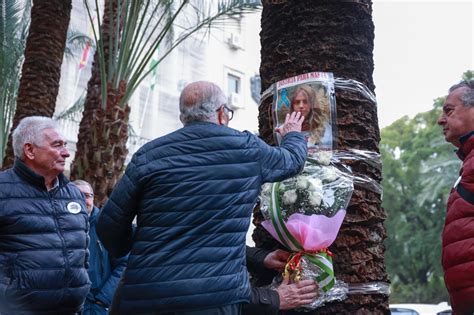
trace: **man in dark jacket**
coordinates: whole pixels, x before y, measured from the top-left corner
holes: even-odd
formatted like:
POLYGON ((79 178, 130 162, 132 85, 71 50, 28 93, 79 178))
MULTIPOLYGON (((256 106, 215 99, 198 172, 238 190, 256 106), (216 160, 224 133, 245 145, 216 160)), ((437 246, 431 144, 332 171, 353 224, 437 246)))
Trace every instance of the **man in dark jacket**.
MULTIPOLYGON (((302 280, 297 283, 289 283, 289 279, 285 279, 275 290, 263 287, 256 287, 252 286, 251 303, 244 305, 243 315, 274 315, 278 314, 279 310, 287 310, 301 307, 312 302, 316 295, 317 285, 311 280, 302 280)), ((246 256, 247 266, 250 273, 263 274, 268 273, 273 277, 279 273, 283 272, 289 257, 290 253, 280 249, 273 251, 261 248, 246 246, 246 256)))
POLYGON ((437 123, 442 126, 445 139, 458 148, 457 155, 463 162, 459 178, 451 191, 447 204, 447 211, 442 238, 442 261, 446 286, 449 292, 452 306, 453 314, 474 314, 474 308, 474 80, 460 82, 450 88, 448 96, 443 106, 443 111, 437 123))
POLYGON ((13 147, 16 160, 13 168, 0 173, 0 314, 5 315, 51 315, 55 314, 68 315, 79 312, 89 290, 89 281, 86 269, 87 258, 88 226, 86 208, 81 192, 63 176, 65 160, 69 155, 64 138, 58 131, 55 123, 51 118, 35 116, 24 118, 13 132, 13 147))
POLYGON ((98 238, 96 231, 96 225, 100 210, 94 206, 94 195, 92 187, 87 181, 81 180, 75 180, 74 183, 84 195, 85 197, 90 226, 89 233, 90 240, 89 245, 89 249, 90 255, 88 272, 91 283, 91 288, 85 303, 83 315, 106 315, 109 308, 112 302, 113 297, 121 276, 127 264, 127 256, 117 259, 110 256, 98 238))
POLYGON ((285 124, 279 129, 283 139, 281 147, 271 147, 249 132, 239 132, 226 126, 234 113, 226 106, 227 98, 217 86, 209 82, 196 82, 185 87, 180 98, 180 117, 184 127, 172 133, 152 141, 142 147, 132 158, 123 177, 113 191, 99 218, 97 229, 99 237, 112 255, 121 256, 131 251, 122 287, 117 290, 121 300, 117 302, 119 314, 224 314, 240 314, 241 304, 250 302, 251 291, 245 262, 245 237, 249 226, 252 209, 263 183, 283 180, 299 173, 303 168, 307 152, 305 139, 300 132, 303 118, 298 112, 287 116, 285 124), (137 229, 132 239, 132 221, 137 215, 137 229))
MULTIPOLYGON (((296 283, 289 283, 289 279, 286 279, 275 289, 264 287, 256 287, 252 286, 251 291, 250 304, 243 304, 242 315, 277 315, 280 310, 288 310, 301 307, 312 302, 317 295, 317 288, 316 283, 312 280, 302 280, 296 283)), ((246 246, 246 260, 249 273, 269 273, 272 277, 276 276, 278 272, 282 273, 291 253, 280 249, 273 251, 255 247, 246 246)), ((109 314, 113 315, 120 314, 116 310, 117 306, 112 305, 109 314)), ((120 295, 114 297, 114 304, 120 300, 120 295)), ((123 277, 118 285, 123 287, 123 277)))

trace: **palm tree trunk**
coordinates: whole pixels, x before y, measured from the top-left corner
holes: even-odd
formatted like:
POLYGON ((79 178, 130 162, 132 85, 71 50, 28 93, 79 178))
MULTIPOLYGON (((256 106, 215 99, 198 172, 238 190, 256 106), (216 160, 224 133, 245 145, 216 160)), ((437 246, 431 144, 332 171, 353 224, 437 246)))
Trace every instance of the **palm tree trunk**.
MULTIPOLYGON (((126 82, 122 81, 118 89, 115 89, 108 83, 106 108, 101 108, 101 85, 98 56, 98 50, 95 51, 92 74, 88 84, 87 92, 83 115, 80 124, 76 155, 71 167, 71 179, 84 179, 91 184, 95 194, 95 204, 100 207, 105 203, 111 191, 122 174, 125 160, 128 152, 126 145, 128 138, 128 123, 130 112, 129 105, 120 108, 119 104, 125 93, 126 82)), ((116 32, 110 27, 115 25, 114 21, 110 21, 109 17, 117 18, 117 1, 110 1, 106 0, 104 6, 104 14, 102 23, 104 52, 104 58, 107 62, 110 54, 109 37, 116 32), (109 14, 109 5, 112 5, 112 14, 109 14)))
MULTIPOLYGON (((372 0, 351 0, 333 1, 311 0, 283 0, 281 1, 264 1, 261 23, 261 68, 262 90, 267 89, 272 83, 298 74, 315 71, 333 72, 335 77, 353 79, 363 83, 373 92, 374 86, 372 77, 373 69, 373 54, 374 26, 372 20, 372 0)), ((344 223, 335 242, 330 248, 334 253, 335 274, 338 279, 350 284, 373 282, 389 282, 384 263, 384 248, 382 241, 387 236, 383 222, 386 217, 381 205, 381 196, 363 187, 356 186, 344 223)), ((380 139, 376 105, 358 93, 340 89, 336 87, 338 140, 337 148, 342 150, 352 148, 379 152, 378 146, 380 139)), ((330 303, 310 313, 316 314, 388 314, 388 296, 381 294, 368 294, 366 295, 349 295, 345 301, 330 303)), ((259 128, 261 137, 268 142, 273 144, 270 110, 271 100, 267 99, 259 108, 259 128)), ((259 224, 262 219, 258 211, 254 212, 257 227, 254 233, 254 239, 258 247, 273 248, 279 246, 259 224)), ((380 182, 381 178, 380 170, 361 163, 355 163, 351 166, 354 173, 368 176, 380 182)))
POLYGON ((56 100, 59 88, 61 66, 66 43, 67 34, 72 6, 72 0, 51 0, 47 1, 33 0, 33 5, 31 11, 31 22, 25 48, 25 57, 22 70, 15 114, 7 145, 6 152, 2 167, 6 168, 11 166, 14 160, 11 135, 22 118, 35 115, 52 117, 55 109, 56 100))

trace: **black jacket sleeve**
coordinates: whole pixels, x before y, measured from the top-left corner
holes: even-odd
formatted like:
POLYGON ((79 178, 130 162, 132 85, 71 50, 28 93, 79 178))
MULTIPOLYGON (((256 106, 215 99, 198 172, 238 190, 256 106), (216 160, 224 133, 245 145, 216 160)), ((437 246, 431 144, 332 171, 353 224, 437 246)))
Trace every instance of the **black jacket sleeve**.
POLYGON ((243 304, 243 315, 274 315, 278 314, 280 302, 279 297, 277 291, 271 289, 261 288, 252 287, 251 300, 249 304, 243 304))
POLYGON ((258 271, 264 269, 264 260, 267 255, 273 251, 261 248, 253 247, 246 246, 246 258, 247 266, 248 270, 252 273, 258 273, 258 271))
MULTIPOLYGON (((243 311, 243 315, 271 315, 278 314, 279 306, 280 303, 278 293, 274 290, 264 288, 252 287, 251 300, 249 304, 244 304, 243 311)), ((246 246, 246 256, 247 268, 251 273, 268 272, 269 270, 264 267, 264 260, 267 255, 273 251, 271 250, 246 246)))

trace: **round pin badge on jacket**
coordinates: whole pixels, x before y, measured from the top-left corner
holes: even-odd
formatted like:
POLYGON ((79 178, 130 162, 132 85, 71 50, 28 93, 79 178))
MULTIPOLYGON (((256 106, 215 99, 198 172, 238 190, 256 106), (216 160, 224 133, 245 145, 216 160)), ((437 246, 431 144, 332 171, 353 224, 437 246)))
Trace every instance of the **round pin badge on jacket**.
POLYGON ((70 202, 69 204, 68 202, 67 209, 68 211, 73 214, 78 214, 81 210, 81 205, 79 203, 75 202, 70 202))

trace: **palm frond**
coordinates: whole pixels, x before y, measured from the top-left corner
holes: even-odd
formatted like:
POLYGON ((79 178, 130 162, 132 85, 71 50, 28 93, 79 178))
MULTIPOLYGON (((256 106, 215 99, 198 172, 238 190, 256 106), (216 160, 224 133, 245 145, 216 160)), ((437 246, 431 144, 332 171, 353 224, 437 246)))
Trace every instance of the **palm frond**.
POLYGON ((61 112, 56 115, 55 115, 54 119, 57 120, 69 120, 80 121, 81 115, 83 111, 86 98, 86 91, 83 91, 83 92, 79 97, 74 103, 72 106, 61 112))
POLYGON ((66 45, 64 53, 66 59, 70 60, 74 59, 77 55, 81 53, 84 48, 89 44, 93 46, 94 40, 87 35, 73 28, 69 28, 67 34, 66 45))
MULTIPOLYGON (((253 1, 243 0, 226 0, 217 2, 217 11, 215 3, 210 3, 207 1, 201 1, 202 6, 197 6, 190 2, 184 4, 189 4, 195 13, 194 19, 189 20, 195 22, 183 30, 178 38, 172 42, 154 65, 147 70, 146 67, 150 62, 156 48, 161 44, 163 37, 159 37, 159 39, 154 46, 148 48, 148 50, 143 54, 138 66, 134 69, 130 76, 129 87, 121 104, 125 104, 139 85, 161 62, 165 58, 180 44, 185 40, 197 32, 203 29, 209 29, 220 22, 227 20, 231 17, 238 15, 245 14, 257 11, 260 7, 259 3, 253 1)), ((174 13, 174 21, 183 9, 181 8, 174 13)), ((171 29, 169 22, 164 26, 163 30, 171 29)))
MULTIPOLYGON (((239 23, 240 19, 243 14, 257 11, 260 7, 259 2, 246 0, 223 0, 219 1, 189 0, 174 1, 168 0, 110 0, 116 1, 118 18, 109 17, 112 24, 110 28, 112 32, 105 37, 100 28, 94 28, 94 35, 99 52, 102 88, 101 94, 106 95, 106 82, 116 89, 122 81, 128 82, 125 94, 121 101, 122 106, 128 102, 133 93, 146 76, 153 72, 160 62, 165 58, 182 42, 200 30, 209 30, 214 26, 239 23), (106 61, 101 47, 103 47, 102 38, 109 38, 110 56, 106 61), (158 61, 151 62, 159 46, 161 55, 158 61), (180 33, 175 36, 176 32, 180 33)), ((94 10, 89 6, 88 0, 84 0, 90 19, 92 10, 99 11, 97 3, 94 10)), ((105 107, 105 97, 102 97, 102 106, 105 107)))
POLYGON ((2 44, 2 48, 8 44, 8 39, 14 36, 18 32, 21 22, 22 13, 24 8, 21 2, 16 0, 0 0, 0 37, 2 44))
POLYGON ((19 84, 20 73, 24 58, 24 50, 29 26, 31 2, 28 0, 25 2, 10 0, 0 0, 0 120, 1 124, 0 133, 0 158, 2 161, 7 139, 11 126, 16 107, 16 101, 19 84))
POLYGON ((88 0, 84 0, 84 4, 92 27, 93 35, 98 55, 99 63, 99 70, 101 82, 101 95, 104 97, 101 97, 101 104, 103 108, 105 108, 107 99, 106 100, 107 90, 107 80, 105 62, 105 58, 103 40, 102 28, 101 24, 100 11, 99 7, 98 0, 94 0, 94 8, 91 8, 88 0), (97 25, 94 21, 93 14, 94 10, 97 18, 97 25))

